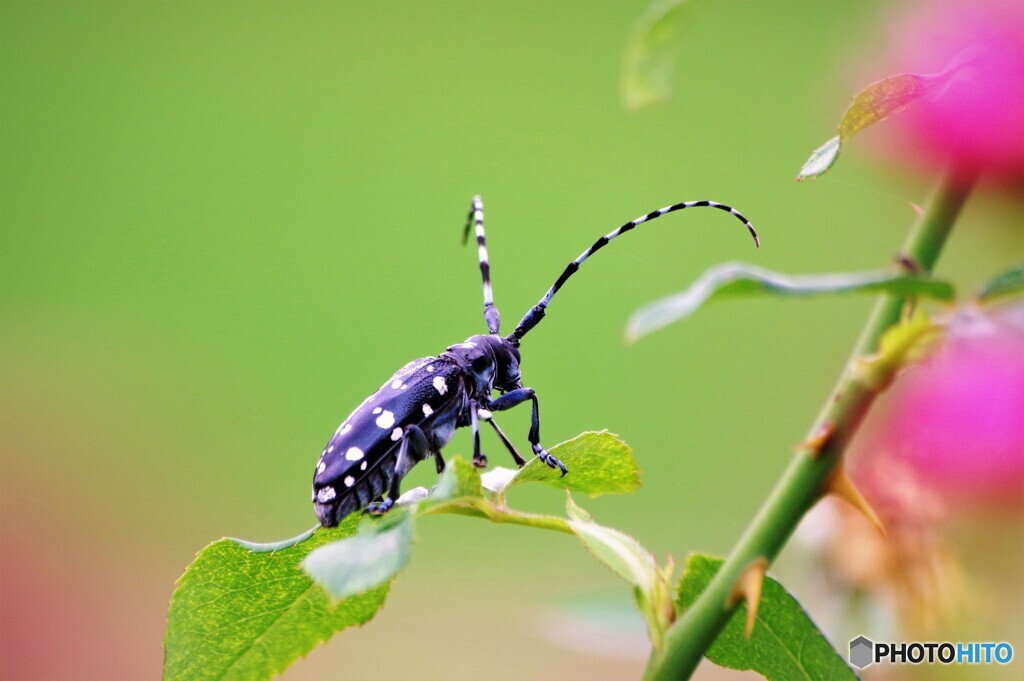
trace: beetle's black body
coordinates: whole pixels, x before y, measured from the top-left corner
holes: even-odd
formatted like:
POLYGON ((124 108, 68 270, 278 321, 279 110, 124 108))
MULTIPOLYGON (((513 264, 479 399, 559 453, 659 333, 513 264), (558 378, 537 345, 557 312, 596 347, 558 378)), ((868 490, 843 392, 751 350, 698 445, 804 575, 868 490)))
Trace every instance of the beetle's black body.
POLYGON ((543 298, 527 313, 509 337, 499 336, 500 316, 493 302, 483 224, 483 209, 479 197, 474 197, 465 231, 475 224, 484 294, 484 314, 490 334, 473 336, 437 356, 418 359, 406 365, 348 416, 328 443, 318 463, 313 484, 313 502, 322 526, 335 526, 346 516, 359 509, 382 514, 398 499, 401 479, 420 461, 433 456, 439 474, 445 466, 440 452, 460 427, 472 426, 474 438, 474 466, 487 466, 480 447, 479 420, 488 421, 519 466, 526 462, 494 421, 491 413, 508 409, 527 401, 532 401, 532 420, 528 439, 534 453, 548 465, 567 473, 566 467, 542 447, 539 440, 539 414, 536 393, 521 383, 519 344, 524 335, 542 319, 553 296, 587 258, 617 236, 666 213, 689 207, 713 207, 732 213, 745 224, 757 243, 753 227, 740 213, 725 205, 706 201, 675 204, 637 219, 602 237, 569 265, 543 298), (502 395, 491 399, 495 389, 502 395))

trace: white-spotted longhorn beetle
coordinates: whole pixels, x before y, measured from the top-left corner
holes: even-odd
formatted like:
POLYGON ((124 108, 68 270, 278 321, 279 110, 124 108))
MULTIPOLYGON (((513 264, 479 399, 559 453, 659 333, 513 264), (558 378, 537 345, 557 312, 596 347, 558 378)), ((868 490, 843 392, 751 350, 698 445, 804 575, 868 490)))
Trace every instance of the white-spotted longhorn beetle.
POLYGON ((463 237, 464 244, 474 225, 483 282, 484 314, 489 334, 472 336, 435 357, 417 359, 404 366, 348 416, 329 441, 317 464, 312 490, 315 509, 322 526, 331 527, 359 508, 378 515, 387 511, 399 497, 402 478, 419 462, 433 456, 438 474, 445 469, 441 451, 459 427, 473 427, 473 465, 485 468, 488 459, 481 452, 479 427, 480 419, 490 424, 519 467, 526 463, 491 415, 531 400, 532 418, 528 438, 534 454, 546 464, 567 474, 567 467, 543 448, 540 442, 538 401, 534 390, 521 384, 519 344, 525 335, 542 320, 554 295, 588 258, 618 236, 667 213, 691 207, 710 207, 726 211, 742 221, 759 247, 758 236, 747 218, 731 207, 711 201, 677 203, 635 219, 602 237, 568 265, 537 305, 531 308, 508 337, 499 336, 500 314, 494 305, 484 231, 483 206, 480 197, 473 198, 463 237), (492 400, 494 389, 502 394, 492 400))

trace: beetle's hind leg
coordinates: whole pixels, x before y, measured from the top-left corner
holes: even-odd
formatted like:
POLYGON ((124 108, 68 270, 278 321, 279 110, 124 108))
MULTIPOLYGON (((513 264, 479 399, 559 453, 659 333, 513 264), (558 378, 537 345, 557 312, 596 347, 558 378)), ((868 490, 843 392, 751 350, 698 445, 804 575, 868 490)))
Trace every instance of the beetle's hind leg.
MULTIPOLYGON (((365 510, 372 515, 382 515, 388 511, 400 497, 400 485, 403 478, 414 465, 431 454, 426 437, 421 429, 414 424, 405 429, 396 458, 394 473, 392 477, 387 495, 383 500, 374 502, 367 505, 365 510)), ((443 470, 443 459, 440 464, 443 470)), ((435 456, 439 458, 439 453, 435 456)))

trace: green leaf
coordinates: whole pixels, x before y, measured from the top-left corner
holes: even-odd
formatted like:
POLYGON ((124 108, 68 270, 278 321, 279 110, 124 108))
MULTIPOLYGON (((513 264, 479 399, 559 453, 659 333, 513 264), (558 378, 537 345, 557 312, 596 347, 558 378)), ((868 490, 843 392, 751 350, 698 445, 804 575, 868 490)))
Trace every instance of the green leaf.
POLYGON ((591 554, 615 573, 629 583, 645 592, 650 592, 657 578, 658 568, 653 556, 634 538, 620 531, 597 524, 587 512, 577 506, 569 495, 567 502, 567 512, 570 527, 591 554))
POLYGON ((682 43, 680 37, 683 31, 694 23, 699 11, 705 3, 700 0, 659 0, 648 7, 633 26, 624 51, 620 85, 622 101, 627 110, 635 111, 671 99, 676 57, 682 43))
POLYGON ((705 303, 725 298, 758 295, 789 297, 851 293, 865 294, 888 293, 904 297, 922 296, 940 299, 951 299, 954 295, 954 288, 946 282, 908 274, 883 271, 794 276, 782 274, 744 263, 733 262, 721 264, 706 270, 686 291, 660 299, 637 310, 628 320, 626 335, 630 342, 691 315, 705 303))
POLYGON ((550 468, 536 457, 528 462, 504 487, 503 492, 523 482, 539 482, 553 486, 587 494, 594 497, 606 494, 621 494, 634 491, 640 487, 640 472, 632 453, 632 449, 616 436, 605 431, 597 432, 585 432, 570 440, 557 445, 550 450, 550 454, 561 460, 570 471, 563 477, 559 470, 550 468))
POLYGON ((917 74, 909 73, 892 76, 868 85, 855 96, 852 103, 844 113, 839 125, 839 134, 814 151, 799 172, 797 179, 802 180, 809 177, 816 177, 827 171, 837 159, 842 145, 862 130, 904 109, 924 97, 933 97, 941 93, 963 68, 967 66, 976 54, 975 50, 966 50, 953 59, 943 72, 932 74, 917 74))
POLYGON ((978 301, 984 303, 990 302, 997 298, 1008 296, 1017 295, 1024 292, 1024 263, 998 275, 986 283, 978 295, 978 301))
MULTIPOLYGON (((746 604, 740 605, 711 647, 706 652, 706 657, 719 666, 737 670, 753 670, 771 681, 857 679, 856 675, 814 624, 796 600, 774 579, 765 577, 754 629, 749 641, 744 636, 746 604)), ((682 610, 690 608, 723 564, 722 559, 704 555, 690 555, 678 590, 677 605, 682 610)))
POLYGON ((367 591, 389 581, 408 563, 413 539, 413 513, 407 508, 396 508, 381 518, 366 517, 360 524, 358 532, 355 536, 328 544, 313 551, 302 561, 302 568, 315 582, 319 584, 336 600, 344 599, 367 591))
POLYGON ((338 528, 317 530, 310 539, 281 551, 254 553, 230 539, 219 540, 202 549, 180 579, 171 601, 165 638, 164 681, 188 680, 271 679, 341 629, 368 622, 383 604, 388 590, 387 584, 332 605, 329 596, 299 569, 299 563, 315 548, 354 534, 359 517, 350 515, 338 528))

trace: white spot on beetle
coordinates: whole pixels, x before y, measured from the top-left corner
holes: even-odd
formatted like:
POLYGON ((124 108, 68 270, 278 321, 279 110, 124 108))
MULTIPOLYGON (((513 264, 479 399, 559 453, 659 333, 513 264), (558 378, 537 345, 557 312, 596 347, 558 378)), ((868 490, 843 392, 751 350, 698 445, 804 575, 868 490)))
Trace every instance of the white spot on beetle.
POLYGON ((391 428, 394 424, 395 420, 393 412, 385 410, 378 417, 375 422, 377 426, 385 430, 391 428))
POLYGON ((327 503, 336 497, 336 492, 333 486, 326 486, 317 491, 317 501, 321 503, 327 503))
POLYGON ((425 417, 429 417, 433 412, 433 410, 430 406, 429 404, 424 403, 422 406, 422 410, 425 417))
POLYGON ((390 385, 392 389, 396 390, 400 389, 402 383, 401 379, 397 379, 393 381, 392 381, 390 385))
POLYGON ((372 414, 377 415, 375 414, 379 414, 382 412, 382 408, 381 407, 377 407, 373 409, 372 414))
POLYGON ((346 476, 343 481, 346 487, 351 487, 353 486, 355 482, 355 478, 352 476, 346 476))
POLYGON ((426 367, 427 372, 432 373, 436 370, 435 369, 434 365, 431 364, 426 367))
POLYGON ((318 464, 317 469, 317 474, 319 475, 323 474, 326 468, 326 464, 322 461, 318 464))
POLYGON ((364 452, 357 447, 350 447, 345 454, 345 458, 350 461, 358 461, 364 458, 364 452))
POLYGON ((333 444, 332 446, 328 446, 326 450, 326 453, 330 453, 333 452, 334 448, 333 444))
POLYGON ((361 464, 360 466, 360 470, 364 472, 367 468, 367 464, 368 462, 364 460, 361 464))
POLYGON ((477 412, 479 418, 486 421, 491 419, 493 415, 490 410, 480 408, 477 412))
POLYGON ((439 393, 439 394, 443 395, 448 391, 448 387, 443 377, 438 376, 433 379, 433 386, 439 393))
POLYGON ((408 389, 408 385, 403 383, 400 387, 401 390, 406 390, 408 389))
POLYGON ((401 438, 403 434, 403 429, 400 427, 396 427, 392 432, 390 438, 393 441, 397 441, 401 438))
POLYGON ((351 429, 352 425, 347 422, 345 422, 337 429, 336 434, 342 435, 346 433, 351 429))

